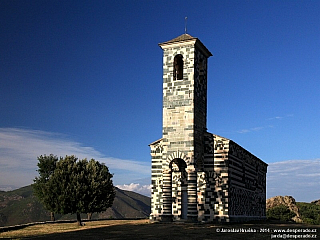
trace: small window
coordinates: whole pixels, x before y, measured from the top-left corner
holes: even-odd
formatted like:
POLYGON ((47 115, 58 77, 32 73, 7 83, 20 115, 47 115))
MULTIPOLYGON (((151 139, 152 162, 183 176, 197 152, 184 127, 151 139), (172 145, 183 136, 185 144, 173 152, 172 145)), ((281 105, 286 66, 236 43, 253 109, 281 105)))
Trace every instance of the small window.
POLYGON ((174 57, 174 73, 173 71, 174 80, 182 80, 183 78, 183 56, 180 54, 179 54, 174 57))

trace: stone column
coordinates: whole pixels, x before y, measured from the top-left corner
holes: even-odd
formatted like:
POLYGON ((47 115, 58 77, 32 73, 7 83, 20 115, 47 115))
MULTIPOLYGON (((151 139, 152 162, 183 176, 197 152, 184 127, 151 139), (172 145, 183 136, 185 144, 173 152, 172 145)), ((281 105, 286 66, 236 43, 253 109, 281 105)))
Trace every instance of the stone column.
POLYGON ((168 169, 163 171, 163 213, 161 216, 161 221, 166 222, 171 222, 172 220, 172 174, 171 169, 168 169))
POLYGON ((188 174, 188 189, 187 187, 188 195, 188 216, 187 214, 188 221, 193 222, 197 222, 198 217, 197 204, 197 173, 194 168, 189 170, 187 170, 188 174))

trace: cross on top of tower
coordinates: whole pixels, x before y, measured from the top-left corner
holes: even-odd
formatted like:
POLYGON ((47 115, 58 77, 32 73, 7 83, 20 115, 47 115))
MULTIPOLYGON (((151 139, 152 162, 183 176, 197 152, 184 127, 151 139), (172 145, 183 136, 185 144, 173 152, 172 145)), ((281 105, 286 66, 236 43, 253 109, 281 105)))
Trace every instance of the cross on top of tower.
POLYGON ((187 17, 185 17, 185 34, 187 34, 187 17))

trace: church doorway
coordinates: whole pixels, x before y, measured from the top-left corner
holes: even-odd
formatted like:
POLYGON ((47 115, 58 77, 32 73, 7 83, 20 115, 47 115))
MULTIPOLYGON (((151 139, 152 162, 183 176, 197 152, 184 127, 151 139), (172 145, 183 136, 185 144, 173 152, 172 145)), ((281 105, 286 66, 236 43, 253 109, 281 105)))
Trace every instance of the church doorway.
POLYGON ((187 185, 188 187, 187 179, 187 175, 186 168, 187 166, 184 160, 178 158, 171 161, 170 165, 172 176, 171 188, 172 198, 172 211, 173 219, 176 220, 182 220, 187 219, 188 207, 188 202, 187 185))
POLYGON ((187 219, 188 205, 188 200, 187 189, 183 189, 181 192, 181 219, 187 219))

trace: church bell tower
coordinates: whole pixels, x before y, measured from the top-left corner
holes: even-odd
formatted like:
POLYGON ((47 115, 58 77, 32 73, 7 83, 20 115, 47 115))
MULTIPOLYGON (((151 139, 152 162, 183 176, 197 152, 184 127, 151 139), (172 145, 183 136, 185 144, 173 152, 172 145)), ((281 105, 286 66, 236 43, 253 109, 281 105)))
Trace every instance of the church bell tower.
POLYGON ((193 37, 188 34, 184 34, 176 38, 159 44, 163 51, 163 125, 162 138, 154 143, 150 144, 152 159, 152 182, 151 219, 161 221, 184 220, 196 221, 198 215, 197 210, 197 175, 198 171, 203 171, 204 155, 204 135, 206 131, 207 113, 207 66, 208 58, 212 55, 209 51, 201 42, 198 38, 193 37))
POLYGON ((188 159, 188 163, 196 169, 201 168, 203 163, 203 137, 206 130, 207 114, 207 60, 212 55, 204 45, 198 39, 193 37, 188 34, 184 34, 174 39, 158 45, 163 49, 163 143, 166 148, 166 152, 162 155, 165 159, 175 153, 180 152, 184 153, 188 159))

